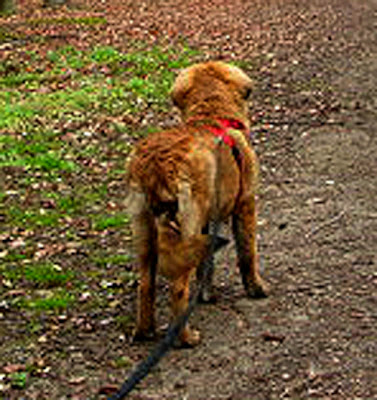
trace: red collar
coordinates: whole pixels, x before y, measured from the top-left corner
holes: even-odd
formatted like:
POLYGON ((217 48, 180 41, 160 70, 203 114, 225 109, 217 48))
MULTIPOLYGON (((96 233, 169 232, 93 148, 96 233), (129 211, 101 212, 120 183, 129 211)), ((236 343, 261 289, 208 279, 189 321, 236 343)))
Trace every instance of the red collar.
POLYGON ((240 121, 235 119, 221 118, 214 119, 215 124, 211 125, 204 123, 202 126, 209 130, 212 134, 218 138, 224 143, 233 149, 236 145, 236 141, 232 136, 227 133, 230 129, 242 130, 246 129, 244 124, 240 121))

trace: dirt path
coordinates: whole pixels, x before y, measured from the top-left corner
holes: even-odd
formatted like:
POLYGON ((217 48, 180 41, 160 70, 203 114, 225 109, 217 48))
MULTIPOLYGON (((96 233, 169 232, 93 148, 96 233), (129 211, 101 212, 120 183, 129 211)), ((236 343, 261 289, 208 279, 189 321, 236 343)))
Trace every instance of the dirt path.
MULTIPOLYGON (((260 248, 263 272, 271 287, 271 296, 266 300, 252 301, 245 298, 234 263, 234 252, 232 245, 219 256, 216 280, 217 304, 199 307, 192 319, 203 335, 203 344, 192 350, 172 351, 129 398, 142 400, 173 399, 197 400, 338 399, 377 400, 377 274, 376 270, 377 216, 376 154, 377 90, 377 2, 356 0, 263 0, 207 1, 167 0, 136 2, 130 0, 96 1, 82 1, 95 15, 106 15, 107 24, 98 29, 96 41, 126 50, 129 37, 154 41, 162 37, 170 44, 183 39, 201 51, 200 59, 219 58, 237 61, 253 77, 255 84, 251 114, 253 122, 252 137, 261 162, 260 223, 260 248)), ((97 311, 74 317, 90 323, 91 330, 85 331, 85 325, 67 321, 60 333, 47 342, 31 343, 26 351, 44 359, 49 368, 45 378, 33 380, 28 393, 14 389, 6 399, 104 399, 99 390, 119 386, 136 363, 147 355, 149 345, 130 346, 127 332, 115 324, 100 325, 97 311), (114 365, 114 359, 122 359, 122 366, 114 365)), ((120 308, 126 317, 135 313, 135 288, 126 288, 120 308)), ((14 344, 7 354, 12 364, 25 359, 25 347, 14 344)), ((163 281, 159 322, 166 323, 166 290, 163 281)), ((166 123, 166 116, 154 116, 160 124, 166 123)), ((85 37, 74 44, 89 45, 85 37)), ((114 311, 103 310, 102 319, 114 311)), ((24 7, 26 18, 30 9, 24 7)), ((15 325, 21 322, 15 316, 15 325)))

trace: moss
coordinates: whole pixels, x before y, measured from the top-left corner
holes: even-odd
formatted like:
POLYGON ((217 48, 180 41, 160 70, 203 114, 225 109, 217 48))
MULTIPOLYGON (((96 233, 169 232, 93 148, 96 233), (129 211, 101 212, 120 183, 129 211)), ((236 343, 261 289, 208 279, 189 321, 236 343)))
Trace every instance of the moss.
POLYGON ((107 23, 106 19, 102 17, 60 17, 58 18, 49 18, 29 19, 27 22, 28 24, 33 26, 48 25, 79 25, 86 26, 103 25, 107 23))

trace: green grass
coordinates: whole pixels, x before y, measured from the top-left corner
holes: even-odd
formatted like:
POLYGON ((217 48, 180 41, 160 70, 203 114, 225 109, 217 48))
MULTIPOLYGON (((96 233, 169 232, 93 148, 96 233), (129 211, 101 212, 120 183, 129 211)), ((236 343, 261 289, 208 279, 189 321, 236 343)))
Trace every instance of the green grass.
POLYGON ((75 276, 74 272, 69 270, 65 271, 59 266, 50 262, 32 263, 22 263, 22 261, 27 260, 27 255, 14 253, 7 256, 7 257, 0 266, 0 271, 3 277, 15 284, 19 284, 23 281, 30 284, 35 288, 48 288, 64 286, 67 282, 74 280, 75 276))
POLYGON ((123 226, 127 223, 129 222, 129 218, 127 214, 123 213, 118 213, 120 214, 108 215, 104 215, 96 216, 94 222, 94 229, 100 231, 111 228, 119 228, 123 226))
POLYGON ((11 386, 18 389, 24 389, 26 386, 28 374, 27 372, 14 372, 9 375, 9 378, 11 386))
POLYGON ((1 265, 0 263, 0 270, 2 278, 10 283, 11 286, 14 283, 21 283, 21 282, 23 275, 23 270, 21 266, 13 262, 9 263, 8 264, 6 259, 1 265))
POLYGON ((28 24, 33 26, 46 25, 53 25, 53 26, 61 24, 62 25, 85 25, 89 26, 96 25, 103 25, 107 23, 106 19, 102 17, 96 17, 91 16, 87 17, 67 17, 51 18, 29 19, 27 22, 28 24))
POLYGON ((10 167, 20 167, 26 170, 40 170, 45 172, 60 171, 74 172, 77 168, 73 161, 65 159, 65 152, 64 148, 58 148, 57 142, 51 141, 46 138, 41 138, 41 134, 33 134, 35 135, 17 137, 8 135, 0 136, 0 168, 5 166, 10 167))
MULTIPOLYGON (((0 270, 2 290, 22 289, 20 294, 9 300, 9 305, 29 314, 54 313, 76 305, 82 285, 87 285, 89 292, 103 281, 117 282, 114 286, 101 289, 99 294, 93 293, 93 305, 108 306, 107 294, 115 294, 125 285, 134 286, 137 274, 124 268, 132 260, 125 247, 119 252, 121 246, 129 246, 121 241, 129 234, 129 217, 123 207, 124 189, 123 177, 126 172, 125 160, 132 148, 134 140, 156 129, 149 126, 135 130, 134 120, 139 124, 146 112, 164 113, 169 103, 169 91, 177 71, 189 65, 196 56, 196 52, 184 45, 174 47, 150 46, 136 41, 131 52, 123 53, 113 47, 100 45, 84 51, 71 46, 43 51, 10 52, 0 65, 0 172, 6 179, 0 190, 0 224, 7 237, 0 245, 0 270), (55 254, 42 252, 57 243, 70 245, 55 254)), ((107 22, 103 19, 78 18, 66 19, 29 20, 30 25, 55 24, 99 25, 107 22)), ((128 321, 117 321, 125 327, 128 321)), ((92 307, 89 300, 85 307, 92 307)))
POLYGON ((130 325, 134 323, 134 320, 132 316, 128 315, 116 315, 115 320, 117 324, 122 330, 126 330, 130 325))
POLYGON ((55 264, 49 263, 39 263, 41 264, 36 264, 25 267, 24 275, 26 280, 31 283, 36 287, 45 287, 47 288, 57 286, 61 286, 65 285, 68 281, 73 280, 75 274, 71 271, 63 271, 61 267, 55 264))
MULTIPOLYGON (((17 51, 5 51, 0 67, 0 297, 6 318, 0 321, 1 332, 5 332, 8 349, 17 346, 39 350, 43 344, 36 341, 43 334, 54 342, 56 334, 67 335, 74 329, 76 336, 83 327, 72 323, 76 315, 87 315, 90 320, 101 314, 114 316, 117 329, 128 334, 135 322, 133 313, 124 312, 125 301, 129 301, 131 292, 135 292, 138 273, 133 267, 129 240, 131 235, 127 211, 124 207, 126 160, 137 139, 157 129, 152 126, 144 126, 141 122, 147 113, 152 113, 161 120, 166 114, 169 103, 169 91, 176 73, 191 63, 198 54, 184 45, 173 47, 151 46, 140 42, 132 44, 132 49, 124 54, 114 47, 101 45, 85 50, 69 46, 56 49, 46 40, 32 37, 27 39, 25 47, 37 49, 30 52, 17 43, 17 51)), ((79 25, 80 29, 91 29, 92 25, 107 24, 104 18, 61 18, 52 16, 48 19, 27 21, 33 29, 37 26, 44 30, 47 25, 79 25)), ((23 371, 5 374, 4 384, 15 390, 27 391, 32 381, 39 376, 41 367, 31 364, 23 371)), ((16 34, 0 29, 0 42, 23 39, 16 34)), ((114 358, 113 367, 124 368, 130 365, 128 357, 114 358)))
POLYGON ((63 120, 69 118, 72 113, 84 113, 88 110, 118 115, 136 110, 144 100, 146 105, 161 108, 165 105, 174 76, 175 71, 188 65, 190 61, 197 53, 186 47, 180 50, 169 49, 165 50, 157 46, 151 49, 141 48, 133 53, 122 53, 111 47, 98 47, 87 53, 69 46, 60 49, 50 51, 43 57, 35 52, 28 52, 26 61, 21 66, 12 61, 3 64, 0 69, 0 129, 19 130, 30 130, 36 118, 43 118, 63 120))
POLYGON ((8 253, 3 259, 5 261, 10 262, 14 262, 21 261, 27 259, 27 257, 25 254, 16 252, 10 252, 12 253, 8 253))
POLYGON ((25 209, 19 206, 11 206, 7 212, 8 220, 13 226, 17 226, 25 228, 28 227, 52 227, 57 225, 62 215, 58 212, 54 210, 43 210, 45 209, 34 210, 29 208, 25 209))
POLYGON ((96 265, 100 266, 101 267, 113 265, 123 265, 129 263, 132 257, 128 254, 113 254, 111 255, 96 255, 91 257, 92 261, 94 261, 96 265))
POLYGON ((71 293, 68 293, 64 291, 58 291, 50 293, 45 297, 35 298, 34 299, 25 301, 22 305, 22 307, 37 311, 48 311, 55 312, 61 311, 67 308, 73 304, 75 300, 75 296, 71 293))
POLYGON ((113 363, 112 363, 115 368, 120 368, 124 369, 125 368, 130 368, 128 367, 132 366, 133 362, 129 357, 125 356, 121 356, 113 360, 113 363))

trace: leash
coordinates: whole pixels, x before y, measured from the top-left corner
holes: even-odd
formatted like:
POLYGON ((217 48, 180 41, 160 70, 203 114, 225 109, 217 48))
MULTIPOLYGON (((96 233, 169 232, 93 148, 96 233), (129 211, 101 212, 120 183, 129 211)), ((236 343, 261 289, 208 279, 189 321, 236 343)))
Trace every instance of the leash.
MULTIPOLYGON (((220 221, 217 217, 214 221, 210 221, 209 226, 209 234, 212 236, 207 257, 202 265, 202 277, 196 289, 195 293, 191 298, 186 312, 171 323, 165 336, 151 351, 145 360, 140 362, 129 377, 123 384, 117 393, 109 397, 107 400, 120 400, 125 398, 135 387, 168 352, 173 346, 175 340, 178 336, 180 332, 187 322, 198 302, 199 297, 203 290, 206 280, 213 274, 213 256, 215 252, 217 243, 216 242, 218 235, 220 225, 220 221)), ((217 167, 215 179, 215 187, 216 191, 215 202, 215 209, 219 211, 220 173, 219 175, 220 165, 220 151, 216 151, 216 161, 217 167)), ((220 140, 215 140, 219 148, 224 142, 220 140)))

